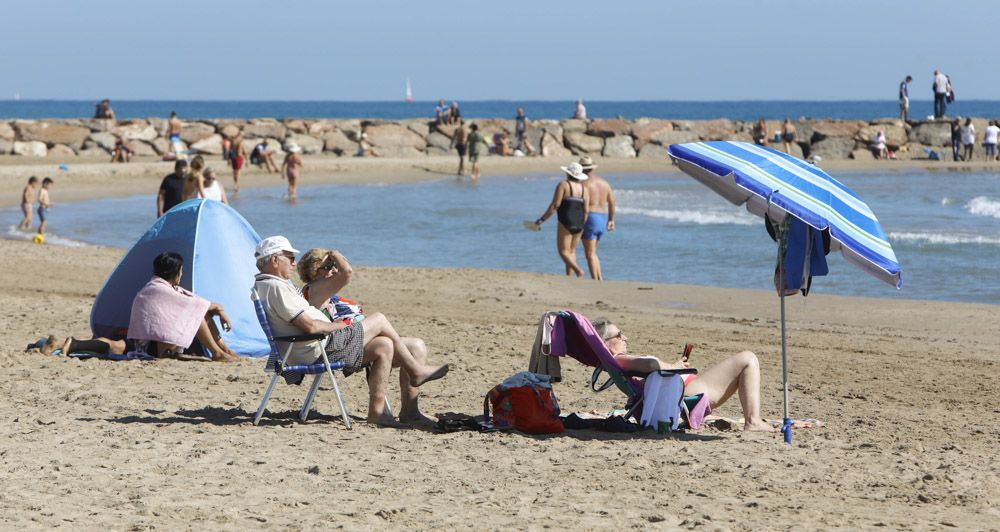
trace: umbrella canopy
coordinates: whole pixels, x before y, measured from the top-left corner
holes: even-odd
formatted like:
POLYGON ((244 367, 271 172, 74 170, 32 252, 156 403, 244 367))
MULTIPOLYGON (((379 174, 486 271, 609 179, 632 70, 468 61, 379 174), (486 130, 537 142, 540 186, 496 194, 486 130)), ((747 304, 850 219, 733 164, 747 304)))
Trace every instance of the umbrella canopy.
POLYGON ((776 150, 743 142, 711 141, 670 145, 668 153, 681 169, 736 205, 746 204, 747 210, 760 216, 767 214, 773 220, 781 221, 789 214, 818 230, 830 230, 831 250, 839 248, 846 260, 873 276, 897 288, 901 287, 900 267, 884 231, 871 209, 851 190, 816 166, 776 150))

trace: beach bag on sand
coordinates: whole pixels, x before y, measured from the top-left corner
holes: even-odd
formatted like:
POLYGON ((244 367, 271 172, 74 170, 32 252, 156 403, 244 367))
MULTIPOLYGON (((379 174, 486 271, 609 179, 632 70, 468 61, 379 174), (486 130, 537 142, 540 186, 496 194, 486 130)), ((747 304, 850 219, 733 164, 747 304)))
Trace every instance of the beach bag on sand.
POLYGON ((564 431, 564 427, 559 417, 560 411, 554 392, 549 381, 549 376, 527 372, 520 372, 506 379, 487 393, 484 402, 484 420, 500 430, 512 428, 530 434, 560 433, 564 431))

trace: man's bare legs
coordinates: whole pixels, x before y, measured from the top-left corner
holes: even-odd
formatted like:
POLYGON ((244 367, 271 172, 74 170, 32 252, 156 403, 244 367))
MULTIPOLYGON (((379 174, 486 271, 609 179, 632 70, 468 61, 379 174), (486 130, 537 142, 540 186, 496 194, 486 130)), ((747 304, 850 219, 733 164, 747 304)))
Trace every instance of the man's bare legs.
MULTIPOLYGON (((399 421, 408 424, 431 424, 434 420, 420 412, 418 402, 420 389, 409 384, 411 378, 406 370, 401 368, 399 378, 401 393, 401 406, 399 414, 399 421)), ((408 348, 414 358, 419 364, 426 365, 427 355, 427 347, 422 339, 414 337, 402 337, 403 342, 408 348)), ((399 362, 394 356, 393 361, 393 367, 401 367, 399 362)))
POLYGON ((364 342, 366 346, 377 337, 384 337, 390 340, 399 366, 407 372, 410 382, 413 386, 418 387, 425 383, 445 376, 449 369, 447 365, 433 366, 418 362, 384 315, 379 313, 367 315, 362 322, 364 333, 364 342))
POLYGON ((557 224, 557 249, 560 257, 565 264, 567 277, 574 274, 578 277, 582 276, 583 272, 581 268, 577 265, 575 250, 583 233, 572 234, 561 224, 557 224))
POLYGON ((744 431, 774 432, 774 428, 763 421, 760 415, 760 368, 758 359, 753 352, 743 351, 700 373, 685 389, 685 395, 694 395, 705 393, 714 408, 726 402, 734 393, 738 393, 745 420, 744 431))
POLYGON ((394 351, 392 342, 387 336, 377 336, 365 344, 362 361, 370 365, 368 374, 369 402, 367 422, 382 426, 402 426, 385 410, 387 386, 392 365, 394 351))
POLYGON ((591 240, 582 240, 583 246, 585 251, 589 272, 593 280, 602 280, 600 260, 597 254, 597 248, 599 240, 595 239, 591 240))

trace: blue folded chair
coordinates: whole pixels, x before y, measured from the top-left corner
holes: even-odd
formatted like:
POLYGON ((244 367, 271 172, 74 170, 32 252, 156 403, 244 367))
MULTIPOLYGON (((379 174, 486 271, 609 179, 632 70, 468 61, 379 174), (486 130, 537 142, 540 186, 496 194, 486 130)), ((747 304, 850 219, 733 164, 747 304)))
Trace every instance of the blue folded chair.
POLYGON ((292 336, 274 337, 263 302, 255 289, 251 289, 251 296, 259 322, 268 340, 271 350, 264 370, 273 373, 261 403, 255 414, 253 425, 258 425, 274 387, 279 377, 284 377, 289 384, 300 384, 306 375, 316 375, 298 416, 302 422, 306 420, 324 374, 329 375, 345 425, 351 430, 351 423, 333 371, 345 367, 343 362, 331 363, 324 349, 322 355, 322 362, 306 365, 287 365, 286 361, 294 344, 300 342, 322 340, 327 335, 321 334, 305 334, 292 336), (276 341, 289 342, 283 354, 279 353, 276 341))

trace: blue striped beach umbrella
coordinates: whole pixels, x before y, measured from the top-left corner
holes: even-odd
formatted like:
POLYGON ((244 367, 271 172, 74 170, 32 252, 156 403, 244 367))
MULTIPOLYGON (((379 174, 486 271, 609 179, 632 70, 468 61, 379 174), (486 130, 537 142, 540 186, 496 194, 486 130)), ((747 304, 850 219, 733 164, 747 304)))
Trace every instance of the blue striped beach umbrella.
MULTIPOLYGON (((712 141, 670 145, 667 152, 680 169, 736 205, 746 205, 748 212, 780 222, 790 215, 818 231, 829 231, 831 252, 839 248, 845 260, 871 275, 897 288, 901 287, 900 267, 886 235, 871 209, 855 193, 815 165, 770 148, 742 142, 712 141)), ((789 418, 784 300, 784 290, 780 290, 781 296, 782 350, 784 392, 785 441, 791 442, 791 422, 789 418)))

